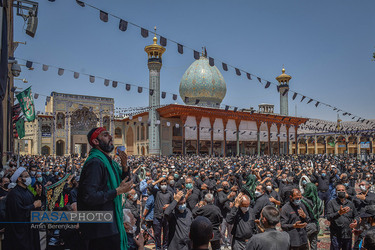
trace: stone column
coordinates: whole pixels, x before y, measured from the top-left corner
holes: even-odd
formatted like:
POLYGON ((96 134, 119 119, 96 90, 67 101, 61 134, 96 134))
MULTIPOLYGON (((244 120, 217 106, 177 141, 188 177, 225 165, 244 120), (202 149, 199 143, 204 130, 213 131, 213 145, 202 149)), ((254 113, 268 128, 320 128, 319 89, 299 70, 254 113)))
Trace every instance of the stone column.
POLYGON ((325 152, 323 153, 327 154, 327 139, 328 138, 324 137, 324 148, 325 152))
POLYGON ((280 155, 281 146, 280 145, 280 130, 281 124, 277 124, 277 133, 278 147, 278 155, 280 155))
POLYGON ((226 155, 226 128, 228 121, 227 119, 223 119, 224 136, 224 158, 226 155))
POLYGON ((185 116, 181 116, 180 119, 181 119, 182 133, 182 155, 185 155, 186 153, 186 148, 185 133, 185 125, 187 117, 185 116))
POLYGON ((271 142, 270 133, 270 129, 272 125, 272 123, 267 123, 268 135, 268 153, 269 157, 271 154, 271 142))
POLYGON ((197 117, 196 118, 196 123, 197 127, 196 125, 197 131, 197 141, 196 154, 198 155, 200 152, 200 123, 202 118, 203 117, 199 116, 197 117))
POLYGON ((211 117, 210 118, 211 138, 211 156, 215 155, 214 154, 214 126, 215 118, 211 117))
POLYGON ((239 133, 239 127, 241 120, 237 119, 236 121, 235 119, 236 127, 236 155, 239 156, 240 152, 240 148, 239 133))
POLYGON ((156 124, 156 121, 160 119, 159 115, 156 109, 160 106, 160 70, 163 64, 159 63, 148 62, 149 74, 149 88, 154 90, 153 95, 149 95, 149 106, 151 107, 149 111, 149 118, 150 122, 149 131, 149 153, 152 155, 160 155, 160 126, 156 124))
POLYGON ((357 136, 357 155, 360 155, 361 154, 360 143, 360 136, 357 136))
POLYGON ((257 122, 256 125, 257 123, 257 153, 259 157, 261 153, 260 150, 260 132, 261 122, 257 122))
POLYGON ((298 129, 298 125, 295 125, 295 144, 296 154, 298 155, 299 154, 298 145, 298 133, 297 135, 298 129))
POLYGON ((314 154, 318 154, 317 143, 317 136, 314 136, 314 154))
POLYGON ((287 135, 287 155, 289 155, 290 151, 290 141, 289 136, 290 138, 289 134, 289 131, 290 125, 286 125, 287 135))
POLYGON ((306 143, 306 150, 305 155, 309 154, 308 153, 308 139, 307 137, 305 141, 306 143))

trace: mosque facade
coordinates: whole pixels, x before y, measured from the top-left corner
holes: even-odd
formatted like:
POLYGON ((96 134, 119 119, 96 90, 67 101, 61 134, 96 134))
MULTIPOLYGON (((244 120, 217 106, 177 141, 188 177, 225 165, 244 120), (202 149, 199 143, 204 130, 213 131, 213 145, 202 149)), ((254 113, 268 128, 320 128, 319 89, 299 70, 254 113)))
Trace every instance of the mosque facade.
POLYGON ((370 145, 363 145, 364 139, 360 137, 346 137, 331 133, 325 134, 312 134, 307 131, 300 131, 300 126, 309 120, 305 118, 288 116, 288 95, 290 76, 286 74, 284 68, 281 75, 276 78, 279 82, 280 102, 280 114, 275 113, 272 104, 260 104, 258 110, 250 109, 232 110, 219 108, 221 103, 225 97, 227 89, 223 76, 216 66, 211 66, 204 53, 190 65, 182 77, 179 88, 180 96, 186 105, 173 104, 160 107, 160 77, 162 66, 162 58, 165 48, 157 44, 157 38, 154 36, 154 43, 145 48, 148 58, 148 67, 150 75, 150 87, 153 91, 149 98, 149 111, 122 118, 114 117, 114 99, 110 98, 76 95, 52 92, 45 105, 45 112, 37 115, 37 119, 33 122, 25 122, 26 136, 15 144, 15 151, 24 154, 66 155, 75 154, 86 155, 90 148, 86 135, 92 127, 103 126, 112 133, 115 147, 125 144, 127 155, 176 155, 197 154, 220 155, 237 155, 241 154, 254 155, 290 154, 357 153, 363 152, 374 153, 372 139, 370 145))

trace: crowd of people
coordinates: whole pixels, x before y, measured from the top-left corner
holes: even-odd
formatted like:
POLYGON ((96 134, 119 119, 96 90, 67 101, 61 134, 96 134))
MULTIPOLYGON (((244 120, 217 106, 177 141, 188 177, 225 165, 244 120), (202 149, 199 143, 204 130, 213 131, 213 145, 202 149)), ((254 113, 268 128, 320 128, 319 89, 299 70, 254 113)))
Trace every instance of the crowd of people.
POLYGON ((50 248, 61 249, 142 249, 151 242, 157 250, 192 249, 278 249, 317 249, 318 234, 329 234, 332 249, 375 249, 375 195, 373 191, 375 160, 362 161, 345 155, 306 155, 213 157, 201 155, 175 156, 128 156, 122 151, 114 152, 112 137, 104 128, 94 128, 88 135, 88 140, 92 147, 88 156, 83 158, 74 155, 67 157, 35 156, 22 156, 12 158, 1 172, 0 195, 0 213, 3 236, 2 249, 40 249, 40 229, 34 229, 26 222, 30 222, 30 212, 34 210, 46 210, 49 206, 45 188, 65 180, 65 185, 54 206, 54 210, 75 211, 114 211, 114 222, 105 224, 77 224, 75 228, 63 230, 46 230, 47 244, 50 248))

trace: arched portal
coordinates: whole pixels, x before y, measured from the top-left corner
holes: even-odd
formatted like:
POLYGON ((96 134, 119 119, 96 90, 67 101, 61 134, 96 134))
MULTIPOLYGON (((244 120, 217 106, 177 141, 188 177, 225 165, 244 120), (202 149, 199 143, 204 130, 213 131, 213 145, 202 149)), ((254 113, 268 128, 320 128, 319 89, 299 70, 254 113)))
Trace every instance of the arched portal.
POLYGON ((47 146, 43 146, 41 150, 42 155, 50 155, 50 148, 47 146))
POLYGON ((65 142, 61 140, 58 140, 56 143, 56 155, 59 156, 63 156, 64 154, 65 142))
POLYGON ((130 126, 126 134, 126 150, 128 155, 134 155, 134 133, 132 128, 130 126))

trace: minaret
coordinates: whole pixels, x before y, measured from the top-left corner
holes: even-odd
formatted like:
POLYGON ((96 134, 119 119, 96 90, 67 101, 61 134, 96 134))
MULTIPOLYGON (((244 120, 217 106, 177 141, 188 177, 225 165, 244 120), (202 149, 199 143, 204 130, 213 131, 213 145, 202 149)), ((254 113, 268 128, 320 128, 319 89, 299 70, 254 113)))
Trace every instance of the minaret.
POLYGON ((285 70, 283 66, 282 73, 280 76, 276 77, 276 79, 279 83, 279 87, 278 85, 280 96, 280 115, 283 115, 288 116, 288 96, 289 86, 289 82, 292 77, 286 74, 285 75, 285 70))
POLYGON ((149 104, 150 108, 149 113, 149 119, 150 123, 149 130, 149 155, 160 155, 160 134, 159 125, 157 125, 157 120, 159 119, 159 115, 156 110, 160 105, 160 70, 162 66, 162 54, 167 50, 163 47, 157 44, 156 27, 155 28, 155 35, 153 39, 153 44, 145 47, 145 51, 148 55, 149 81, 149 88, 154 92, 149 94, 149 104))

